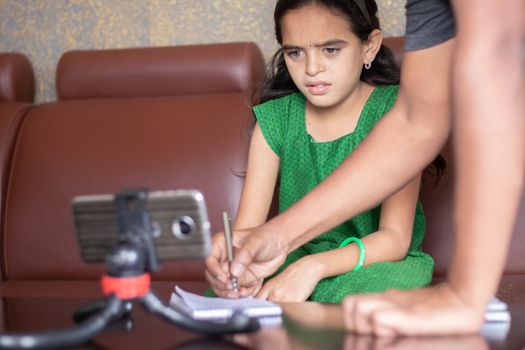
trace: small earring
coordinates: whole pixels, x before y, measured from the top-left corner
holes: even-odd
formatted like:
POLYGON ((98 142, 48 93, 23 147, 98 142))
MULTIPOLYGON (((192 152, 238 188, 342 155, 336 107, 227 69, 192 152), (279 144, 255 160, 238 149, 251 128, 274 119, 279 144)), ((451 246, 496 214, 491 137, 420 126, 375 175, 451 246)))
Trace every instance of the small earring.
POLYGON ((364 66, 365 69, 369 70, 371 67, 371 63, 365 63, 364 66))

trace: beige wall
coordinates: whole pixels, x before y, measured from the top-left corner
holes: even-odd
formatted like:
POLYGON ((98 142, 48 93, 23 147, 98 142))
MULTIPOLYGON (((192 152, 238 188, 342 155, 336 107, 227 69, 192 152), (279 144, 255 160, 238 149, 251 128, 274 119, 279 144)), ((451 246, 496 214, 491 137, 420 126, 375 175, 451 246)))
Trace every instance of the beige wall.
MULTIPOLYGON (((270 57, 277 48, 273 35, 273 21, 272 16, 275 0, 0 0, 0 52, 17 51, 26 54, 33 64, 37 82, 36 102, 43 102, 55 99, 54 79, 56 63, 63 52, 75 49, 87 49, 179 45, 199 43, 242 41, 254 41, 259 45, 266 58, 270 57)), ((404 0, 378 0, 382 25, 386 36, 402 35, 404 26, 404 0)))

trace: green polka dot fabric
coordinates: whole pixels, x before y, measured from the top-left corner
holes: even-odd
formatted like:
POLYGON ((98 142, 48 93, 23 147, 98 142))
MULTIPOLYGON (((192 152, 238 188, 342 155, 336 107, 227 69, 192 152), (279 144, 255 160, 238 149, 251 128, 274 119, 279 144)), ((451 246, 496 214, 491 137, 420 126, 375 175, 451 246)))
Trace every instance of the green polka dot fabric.
MULTIPOLYGON (((306 99, 301 93, 295 93, 255 106, 253 110, 267 143, 280 158, 280 179, 279 210, 284 211, 310 191, 331 173, 356 147, 371 130, 377 122, 392 106, 397 96, 398 85, 376 87, 368 99, 361 113, 360 118, 353 132, 335 140, 327 142, 317 142, 307 133, 305 121, 306 99)), ((339 303, 346 295, 373 292, 381 292, 392 288, 411 289, 428 285, 432 279, 433 260, 429 255, 422 252, 421 246, 425 230, 425 219, 421 203, 417 203, 412 239, 408 254, 402 261, 376 263, 355 272, 350 272, 320 281, 309 300, 322 302, 339 303)), ((339 244, 346 238, 351 236, 361 238, 378 230, 381 207, 379 206, 363 213, 319 236, 290 253, 286 261, 276 273, 277 274, 290 264, 304 256, 338 248, 339 244)))

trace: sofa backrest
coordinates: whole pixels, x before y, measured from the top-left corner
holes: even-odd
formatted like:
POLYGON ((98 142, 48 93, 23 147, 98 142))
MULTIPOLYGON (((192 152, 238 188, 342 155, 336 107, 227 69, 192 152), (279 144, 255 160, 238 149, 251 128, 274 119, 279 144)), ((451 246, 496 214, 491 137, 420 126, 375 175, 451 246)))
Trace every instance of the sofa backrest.
POLYGON ((9 53, 0 53, 0 103, 11 102, 21 102, 32 103, 34 98, 35 90, 34 72, 31 64, 27 57, 20 53, 13 52, 9 53))
MULTIPOLYGON (((104 269, 102 264, 86 264, 81 260, 74 231, 70 204, 73 197, 78 195, 112 193, 125 189, 146 187, 153 190, 194 188, 204 192, 213 231, 221 230, 221 212, 225 210, 233 215, 236 211, 243 180, 239 174, 245 171, 251 119, 251 91, 264 76, 264 60, 258 47, 252 43, 229 44, 73 52, 64 54, 57 67, 57 101, 31 109, 23 123, 13 156, 3 229, 3 257, 4 275, 7 279, 96 279, 104 269)), ((164 262, 161 271, 153 277, 159 279, 203 280, 203 261, 164 262)))
MULTIPOLYGON (((441 277, 445 276, 450 263, 453 252, 454 237, 453 216, 454 170, 455 166, 454 161, 452 143, 450 139, 446 144, 441 153, 447 164, 445 173, 438 183, 435 182, 435 177, 427 173, 423 173, 423 179, 420 198, 423 205, 427 221, 427 230, 423 246, 424 250, 434 257, 435 263, 434 275, 441 277)), ((525 232, 525 197, 523 197, 521 203, 504 273, 509 274, 525 274, 525 269, 525 232)), ((402 63, 403 53, 403 37, 394 37, 385 39, 384 43, 392 50, 398 63, 402 63)), ((494 232, 494 240, 498 240, 498 233, 494 232)))
POLYGON ((220 94, 231 93, 251 94, 264 75, 264 62, 259 49, 252 43, 226 43, 224 44, 177 46, 173 47, 138 48, 95 51, 73 51, 65 53, 58 63, 56 81, 58 100, 70 100, 104 98, 129 98, 220 94))
POLYGON ((33 100, 35 91, 34 75, 31 63, 24 54, 16 53, 0 53, 0 226, 2 223, 2 213, 4 209, 5 194, 7 182, 8 170, 10 166, 14 143, 20 124, 33 100))

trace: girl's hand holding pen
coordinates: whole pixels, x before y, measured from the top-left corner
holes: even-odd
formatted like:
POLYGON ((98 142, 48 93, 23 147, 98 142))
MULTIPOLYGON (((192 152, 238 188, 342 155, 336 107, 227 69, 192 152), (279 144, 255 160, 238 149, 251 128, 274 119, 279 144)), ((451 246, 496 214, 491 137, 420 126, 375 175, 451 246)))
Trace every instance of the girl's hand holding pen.
MULTIPOLYGON (((210 254, 206 261, 206 278, 217 295, 224 297, 235 298, 256 295, 262 285, 264 278, 272 274, 284 261, 286 257, 286 252, 284 251, 277 253, 274 250, 267 259, 264 257, 260 260, 258 256, 248 259, 247 264, 243 266, 241 273, 236 275, 238 282, 238 292, 235 292, 231 283, 230 265, 228 261, 225 238, 223 233, 220 232, 214 235, 210 254)), ((259 232, 253 229, 246 230, 237 230, 233 232, 234 262, 245 261, 247 256, 245 256, 246 252, 244 245, 248 242, 248 247, 256 246, 262 249, 257 253, 264 253, 266 247, 272 249, 264 243, 265 231, 259 232)))
MULTIPOLYGON (((249 278, 250 282, 249 284, 242 282, 246 279, 238 279, 237 291, 235 291, 232 282, 232 276, 230 272, 230 264, 227 253, 226 242, 224 232, 219 232, 214 235, 210 254, 206 260, 206 266, 205 275, 212 288, 217 295, 221 297, 236 298, 243 296, 255 295, 262 285, 262 279, 258 280, 252 276, 249 278)), ((244 231, 235 231, 233 237, 233 243, 234 251, 241 245, 248 232, 244 231)))

